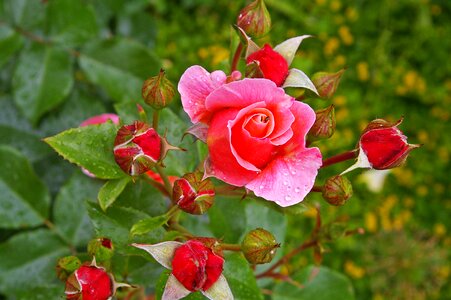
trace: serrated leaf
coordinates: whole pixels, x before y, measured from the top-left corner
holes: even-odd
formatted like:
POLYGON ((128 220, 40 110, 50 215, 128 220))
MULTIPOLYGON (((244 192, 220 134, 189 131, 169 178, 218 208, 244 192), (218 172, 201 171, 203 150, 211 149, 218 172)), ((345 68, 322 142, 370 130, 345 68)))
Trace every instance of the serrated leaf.
POLYGON ((92 42, 82 49, 79 59, 80 65, 89 80, 95 84, 100 85, 112 99, 119 102, 140 99, 143 81, 149 77, 156 75, 160 68, 160 64, 157 58, 151 51, 141 44, 127 39, 116 38, 109 40, 92 42))
POLYGON ((132 226, 140 220, 150 217, 143 212, 135 210, 135 209, 111 206, 105 214, 98 206, 92 203, 86 203, 90 217, 97 235, 100 236, 106 237, 112 240, 116 248, 119 253, 137 254, 141 255, 141 250, 130 246, 129 245, 134 242, 143 243, 156 243, 160 241, 164 235, 164 231, 162 228, 155 230, 150 233, 137 237, 132 237, 129 233, 132 226))
POLYGON ((48 138, 43 139, 62 156, 69 161, 83 167, 99 178, 106 179, 114 179, 126 176, 116 163, 114 159, 113 150, 114 141, 117 131, 117 126, 111 122, 107 122, 99 125, 94 125, 70 129, 48 138))
POLYGON ((133 235, 141 235, 152 231, 162 226, 167 223, 168 219, 169 219, 167 215, 163 215, 161 216, 153 217, 141 220, 133 225, 133 226, 129 232, 133 235))
POLYGON ((65 50, 50 46, 34 43, 29 48, 24 50, 21 55, 17 66, 13 76, 13 85, 14 99, 24 115, 33 123, 36 124, 42 115, 61 103, 69 93, 73 85, 72 64, 72 60, 69 53, 65 50))
POLYGON ((64 0, 55 0, 48 3, 46 20, 49 30, 49 34, 53 42, 60 43, 67 46, 75 46, 80 45, 96 36, 98 31, 95 13, 91 5, 80 2, 82 1, 64 0))
POLYGON ((10 28, 3 25, 0 29, 0 49, 3 49, 0 52, 0 67, 2 67, 10 58, 13 55, 22 47, 23 43, 23 37, 10 28))
POLYGON ((349 279, 342 274, 324 267, 309 266, 303 270, 293 275, 292 279, 300 283, 302 286, 296 286, 291 283, 283 282, 277 284, 273 291, 273 300, 294 300, 301 299, 305 300, 322 299, 347 300, 355 299, 355 297, 352 285, 349 279))
POLYGON ((69 249, 54 235, 50 231, 43 229, 39 230, 17 234, 4 243, 0 245, 0 282, 0 290, 10 296, 17 294, 22 294, 26 291, 58 282, 55 275, 55 264, 58 258, 70 254, 69 249))
POLYGON ((17 228, 41 225, 48 216, 50 198, 47 188, 36 175, 26 157, 14 149, 6 146, 0 146, 0 192, 1 196, 0 207, 0 227, 11 228, 17 228))
POLYGON ((225 256, 224 272, 223 272, 232 291, 235 300, 263 300, 263 296, 258 286, 253 272, 248 262, 241 254, 237 253, 232 253, 225 256))
POLYGON ((215 204, 208 210, 208 214, 210 221, 210 225, 209 227, 214 234, 216 238, 223 238, 225 243, 236 243, 240 241, 241 236, 245 233, 246 224, 245 203, 240 201, 240 198, 234 197, 235 198, 219 196, 215 200, 215 204))
POLYGON ((95 201, 98 192, 101 186, 101 181, 93 179, 78 171, 70 179, 61 189, 58 194, 54 205, 54 221, 57 229, 75 246, 84 246, 93 237, 93 228, 88 215, 84 202, 87 200, 95 201))
POLYGON ((122 178, 108 181, 102 187, 99 192, 98 196, 98 200, 99 204, 103 211, 106 211, 107 208, 114 203, 117 198, 123 191, 127 185, 131 180, 131 176, 127 176, 122 178))

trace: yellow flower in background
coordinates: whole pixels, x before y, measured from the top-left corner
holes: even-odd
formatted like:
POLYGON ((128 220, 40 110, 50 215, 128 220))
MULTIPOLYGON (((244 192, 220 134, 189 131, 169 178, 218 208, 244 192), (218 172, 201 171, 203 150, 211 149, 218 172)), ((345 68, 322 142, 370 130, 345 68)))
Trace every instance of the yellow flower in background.
POLYGON ((357 65, 357 71, 358 79, 361 81, 368 81, 369 77, 369 68, 367 63, 365 62, 359 62, 357 65))
POLYGON ((331 0, 330 7, 332 11, 336 11, 340 10, 341 6, 342 6, 341 2, 337 0, 333 0, 332 2, 331 0))
POLYGON ((349 27, 345 26, 341 26, 338 31, 340 37, 345 45, 349 45, 353 44, 354 40, 354 38, 350 31, 349 27))
POLYGON ((365 214, 364 221, 365 227, 367 231, 371 233, 375 233, 377 231, 378 227, 378 223, 377 216, 372 212, 368 212, 365 214))
POLYGON ((344 269, 346 273, 350 276, 355 279, 359 279, 363 277, 365 274, 365 269, 355 264, 353 261, 347 260, 344 265, 344 269))
POLYGON ((433 228, 434 236, 438 237, 440 238, 445 236, 447 231, 445 225, 441 223, 436 223, 433 228))
POLYGON ((339 107, 341 106, 345 106, 347 101, 346 96, 340 95, 341 96, 336 96, 333 101, 335 106, 339 107))
POLYGON ((328 39, 324 47, 324 54, 327 56, 332 56, 340 46, 340 42, 338 38, 334 37, 328 39))
POLYGON ((417 195, 418 195, 422 197, 427 196, 429 192, 427 186, 423 185, 421 185, 417 187, 416 191, 417 195))
POLYGON ((358 12, 355 8, 351 7, 348 7, 345 12, 346 18, 351 21, 353 22, 357 20, 358 18, 358 12))

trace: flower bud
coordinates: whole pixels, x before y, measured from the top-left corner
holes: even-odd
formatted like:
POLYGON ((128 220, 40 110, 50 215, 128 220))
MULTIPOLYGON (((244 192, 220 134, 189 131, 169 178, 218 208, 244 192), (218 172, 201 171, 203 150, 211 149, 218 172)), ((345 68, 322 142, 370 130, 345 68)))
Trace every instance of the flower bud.
POLYGON ((379 170, 383 170, 397 167, 403 164, 411 150, 420 147, 420 145, 410 144, 407 143, 407 138, 397 127, 402 121, 402 119, 393 124, 381 119, 376 119, 369 123, 363 132, 359 142, 360 150, 362 153, 359 155, 365 155, 370 167, 379 170))
POLYGON ((88 244, 87 248, 88 250, 88 254, 94 257, 95 257, 96 261, 99 262, 103 262, 107 261, 111 259, 114 253, 114 248, 111 240, 107 238, 99 238, 91 240, 88 244))
POLYGON ((114 145, 114 155, 117 163, 123 171, 132 176, 140 175, 150 170, 153 166, 164 158, 168 150, 179 149, 179 148, 169 145, 165 138, 161 138, 154 129, 145 123, 136 120, 133 124, 122 126, 118 131, 114 145))
POLYGON ((312 80, 317 90, 319 95, 321 98, 330 99, 335 93, 337 89, 345 69, 343 69, 335 73, 319 72, 313 75, 312 80))
POLYGON ((288 75, 288 64, 284 57, 280 54, 272 49, 268 44, 265 44, 263 48, 253 53, 247 57, 246 62, 248 65, 252 63, 258 62, 258 65, 264 77, 274 82, 277 86, 281 86, 284 82, 288 75))
POLYGON ((266 230, 261 228, 258 228, 247 233, 243 240, 241 244, 243 253, 248 261, 253 264, 262 264, 267 263, 271 261, 275 255, 276 249, 280 247, 280 244, 276 242, 276 240, 273 234, 266 230))
POLYGON ((328 179, 324 185, 322 191, 322 195, 325 200, 331 205, 340 206, 345 204, 347 200, 351 197, 353 192, 351 182, 345 177, 340 175, 336 175, 328 179))
POLYGON ((264 35, 268 33, 271 27, 271 19, 269 13, 263 0, 256 0, 251 3, 241 10, 239 15, 237 19, 237 23, 238 27, 242 28, 248 35, 255 37, 259 37, 264 35))
POLYGON ((215 253, 201 242, 196 240, 190 240, 175 250, 173 259, 172 260, 172 273, 181 284, 187 289, 192 292, 200 290, 205 291, 209 289, 218 279, 222 273, 224 260, 223 258, 215 253))
POLYGON ((165 75, 165 70, 161 69, 158 75, 150 78, 145 81, 142 88, 142 96, 145 102, 153 108, 157 110, 161 110, 167 106, 171 103, 173 99, 175 94, 175 90, 173 84, 167 79, 165 75))
POLYGON ((308 138, 313 141, 316 140, 330 138, 334 134, 336 125, 334 106, 330 104, 330 106, 324 109, 316 111, 316 119, 308 134, 308 138))
POLYGON ((90 266, 84 265, 79 268, 67 279, 66 284, 65 292, 67 300, 106 300, 113 296, 114 292, 114 282, 108 273, 103 268, 92 265, 90 266))
POLYGON ((255 61, 248 63, 246 66, 245 74, 247 78, 264 78, 264 76, 260 68, 259 63, 258 61, 255 61))
POLYGON ((81 266, 81 262, 78 257, 74 256, 68 256, 60 259, 59 258, 56 268, 57 277, 64 282, 69 276, 71 274, 81 266))
POLYGON ((202 180, 203 174, 200 172, 186 174, 181 178, 174 182, 173 191, 173 201, 184 211, 191 214, 199 215, 204 213, 213 205, 215 193, 213 184, 209 178, 202 180))

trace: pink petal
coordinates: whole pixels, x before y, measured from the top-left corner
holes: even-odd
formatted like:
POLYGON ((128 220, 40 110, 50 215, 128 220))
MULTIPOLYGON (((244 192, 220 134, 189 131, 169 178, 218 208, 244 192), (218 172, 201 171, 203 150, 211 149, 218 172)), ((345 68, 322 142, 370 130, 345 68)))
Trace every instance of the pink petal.
POLYGON ((184 110, 189 116, 192 122, 196 123, 200 121, 204 122, 208 120, 209 116, 208 112, 206 111, 205 104, 206 98, 216 89, 226 83, 227 77, 225 73, 221 71, 217 71, 210 73, 200 66, 196 65, 187 69, 182 76, 178 86, 178 90, 181 95, 181 99, 184 110))
POLYGON ((273 82, 267 79, 257 78, 246 78, 242 80, 231 82, 220 87, 211 93, 207 98, 205 104, 206 108, 212 113, 218 110, 226 108, 241 108, 246 107, 257 102, 264 102, 268 105, 277 105, 280 109, 285 108, 289 108, 292 104, 293 98, 285 94, 284 90, 282 88, 278 88, 273 82))
POLYGON ((228 109, 223 111, 216 113, 210 123, 207 139, 207 143, 210 157, 208 175, 217 177, 219 179, 227 183, 237 186, 242 186, 244 185, 256 176, 257 172, 247 170, 240 165, 232 152, 231 147, 230 136, 228 126, 228 122, 235 119, 239 111, 238 109, 228 109))
POLYGON ((106 113, 104 114, 98 115, 90 118, 84 121, 80 124, 80 127, 89 126, 87 125, 101 124, 106 122, 109 120, 111 120, 114 124, 118 124, 119 122, 119 118, 116 114, 106 113))
MULTIPOLYGON (((274 115, 275 127, 272 133, 269 137, 271 140, 272 144, 277 145, 281 145, 285 143, 292 137, 293 133, 290 129, 292 125, 295 120, 295 118, 293 114, 289 108, 280 107, 277 103, 274 108, 270 108, 274 115)), ((294 104, 295 102, 293 99, 292 103, 294 104)))
POLYGON ((292 125, 293 135, 291 139, 283 146, 286 153, 290 153, 295 151, 300 148, 305 148, 306 135, 314 123, 316 118, 316 114, 312 108, 306 104, 301 102, 295 101, 291 107, 291 111, 295 118, 295 120, 292 125))
POLYGON ((184 287, 175 277, 172 273, 168 279, 161 299, 164 300, 176 300, 184 298, 186 296, 191 293, 191 292, 184 287))
POLYGON ((322 163, 322 159, 321 154, 318 148, 307 148, 299 151, 288 156, 278 158, 273 161, 254 179, 245 186, 256 194, 256 195, 275 202, 282 207, 293 205, 301 202, 313 187, 318 170, 322 163))

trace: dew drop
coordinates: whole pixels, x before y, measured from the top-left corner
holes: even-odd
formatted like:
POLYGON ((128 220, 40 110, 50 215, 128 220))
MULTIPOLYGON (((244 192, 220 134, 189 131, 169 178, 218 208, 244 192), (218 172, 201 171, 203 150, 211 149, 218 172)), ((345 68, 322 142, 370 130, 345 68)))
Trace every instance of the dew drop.
POLYGON ((283 198, 287 201, 290 201, 291 200, 291 196, 287 195, 283 198))
POLYGON ((292 170, 291 173, 293 175, 297 174, 296 173, 296 170, 292 170))
POLYGON ((259 188, 262 189, 264 188, 264 185, 260 185, 259 188))
POLYGON ((285 181, 284 180, 283 185, 287 186, 285 185, 288 185, 288 183, 289 182, 285 181))
POLYGON ((298 187, 296 187, 295 190, 296 193, 299 193, 300 192, 300 188, 298 187))

